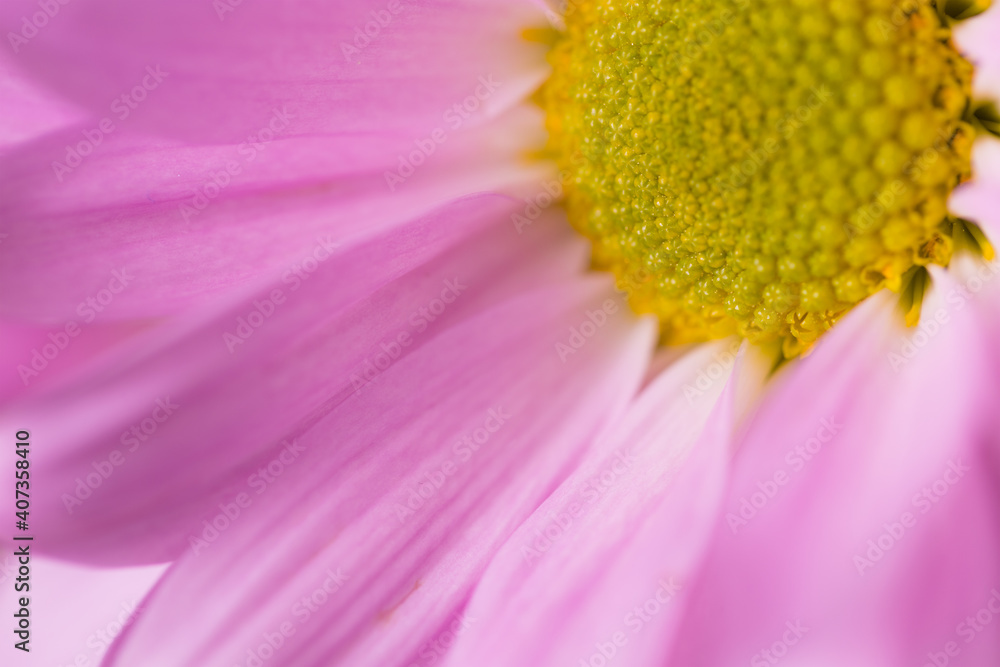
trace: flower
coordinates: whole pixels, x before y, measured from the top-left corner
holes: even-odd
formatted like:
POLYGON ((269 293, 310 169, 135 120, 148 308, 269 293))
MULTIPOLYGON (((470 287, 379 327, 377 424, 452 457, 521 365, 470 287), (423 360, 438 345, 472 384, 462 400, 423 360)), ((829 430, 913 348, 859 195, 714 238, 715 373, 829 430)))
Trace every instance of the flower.
MULTIPOLYGON (((951 250, 964 243, 986 256, 996 236, 996 144, 976 140, 974 180, 944 198, 967 173, 963 140, 997 122, 988 107, 968 104, 997 90, 990 49, 996 10, 958 27, 960 46, 977 68, 977 97, 944 32, 980 4, 911 5, 835 0, 768 13, 734 1, 739 17, 708 3, 572 4, 565 15, 566 38, 538 28, 565 18, 532 2, 146 2, 95 1, 6 6, 0 13, 7 37, 2 259, 7 367, 3 431, 31 442, 31 527, 40 553, 100 566, 171 563, 106 658, 114 665, 463 665, 994 664, 997 660, 997 354, 997 266, 951 250), (844 143, 872 160, 850 172, 851 186, 871 197, 904 170, 929 115, 947 131, 947 170, 899 208, 905 223, 855 231, 871 251, 856 262, 836 229, 847 186, 799 201, 773 166, 757 162, 750 193, 718 202, 729 218, 704 213, 716 200, 683 170, 706 164, 724 172, 733 156, 720 140, 656 133, 658 94, 678 113, 753 149, 753 116, 727 126, 703 110, 736 94, 752 105, 797 96, 817 73, 845 84, 833 97, 863 102, 844 143), (746 58, 710 90, 658 85, 656 74, 690 73, 729 54, 746 58), (585 271, 588 250, 552 204, 565 193, 573 223, 595 241, 594 263, 615 272, 634 307, 657 317, 633 317, 607 277, 585 271), (674 71, 664 63, 658 11, 670 11, 695 52, 674 71), (929 42, 891 42, 915 53, 909 69, 869 33, 876 18, 929 42), (838 48, 873 45, 849 72, 807 48, 827 37, 838 48), (685 232, 634 211, 683 205, 685 232), (763 236, 788 201, 798 206, 781 244, 763 236), (547 115, 527 98, 547 80, 547 41, 556 72, 542 91, 547 115), (901 291, 913 328, 906 330, 885 285, 901 291), (831 242, 796 265, 792 236, 803 244, 831 242), (701 282, 705 266, 740 274, 720 283, 701 282), (860 76, 877 83, 894 110, 875 104, 860 76), (699 344, 654 352, 658 317, 663 339, 699 344), (606 151, 595 123, 627 138, 606 151), (756 346, 704 339, 735 332, 759 342, 756 346), (651 176, 673 200, 646 199, 651 176), (788 78, 762 55, 787 55, 788 78), (746 226, 761 236, 741 246, 733 236, 746 226), (769 18, 767 41, 745 31, 769 18), (618 55, 615 45, 659 47, 618 55), (603 48, 628 71, 606 67, 603 48)), ((809 152, 842 150, 823 130, 786 137, 797 189, 811 194, 816 174, 844 174, 809 152)))

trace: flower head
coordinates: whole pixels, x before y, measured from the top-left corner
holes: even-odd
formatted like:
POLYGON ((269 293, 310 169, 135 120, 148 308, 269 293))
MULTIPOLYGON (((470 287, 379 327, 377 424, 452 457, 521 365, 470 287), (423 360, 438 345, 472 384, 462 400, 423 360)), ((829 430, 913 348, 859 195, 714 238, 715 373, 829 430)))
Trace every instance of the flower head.
MULTIPOLYGON (((823 665, 996 664, 999 626, 997 498, 1000 292, 990 240, 999 237, 996 78, 996 12, 975 1, 573 2, 560 11, 536 3, 451 0, 91 1, 4 6, 0 16, 11 49, 0 61, 11 102, 0 127, 1 213, 0 330, 8 375, 0 383, 0 431, 30 437, 31 537, 40 556, 110 568, 164 563, 167 568, 104 574, 129 586, 100 596, 123 619, 77 630, 96 642, 52 647, 51 663, 103 659, 107 665, 591 665, 823 665)), ((39 577, 79 584, 81 570, 43 560, 39 577)), ((104 607, 76 594, 84 625, 104 607)), ((54 625, 43 595, 31 613, 54 625)))

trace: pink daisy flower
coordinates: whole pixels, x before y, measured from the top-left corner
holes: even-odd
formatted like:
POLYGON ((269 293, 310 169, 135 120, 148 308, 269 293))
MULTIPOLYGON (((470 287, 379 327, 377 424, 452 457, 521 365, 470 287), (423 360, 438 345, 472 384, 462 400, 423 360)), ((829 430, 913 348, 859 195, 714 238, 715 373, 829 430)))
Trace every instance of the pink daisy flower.
POLYGON ((2 575, 14 628, 3 664, 213 665, 584 665, 1000 665, 1000 454, 998 437, 1000 274, 989 240, 1000 236, 1000 117, 988 103, 1000 90, 995 49, 1000 13, 977 2, 572 2, 560 9, 537 1, 149 2, 34 0, 0 8, 4 35, 0 265, 4 460, 12 515, 2 575), (38 572, 17 588, 24 551, 38 572))

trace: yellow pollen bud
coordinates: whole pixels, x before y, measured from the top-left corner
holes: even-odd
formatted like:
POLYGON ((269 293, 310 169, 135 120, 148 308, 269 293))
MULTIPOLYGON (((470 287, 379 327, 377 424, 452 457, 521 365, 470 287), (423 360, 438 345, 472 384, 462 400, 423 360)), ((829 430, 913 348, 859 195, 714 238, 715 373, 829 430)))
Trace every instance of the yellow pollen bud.
POLYGON ((593 265, 614 272, 637 312, 655 314, 661 322, 663 343, 685 343, 738 334, 759 342, 782 341, 787 357, 801 353, 848 309, 884 286, 900 290, 914 267, 948 263, 952 248, 946 203, 953 188, 969 176, 972 126, 964 120, 970 107, 972 68, 951 43, 950 19, 931 2, 900 3, 887 0, 575 0, 568 7, 565 32, 557 38, 549 57, 554 71, 541 93, 554 155, 568 176, 566 205, 572 225, 593 241, 593 265))

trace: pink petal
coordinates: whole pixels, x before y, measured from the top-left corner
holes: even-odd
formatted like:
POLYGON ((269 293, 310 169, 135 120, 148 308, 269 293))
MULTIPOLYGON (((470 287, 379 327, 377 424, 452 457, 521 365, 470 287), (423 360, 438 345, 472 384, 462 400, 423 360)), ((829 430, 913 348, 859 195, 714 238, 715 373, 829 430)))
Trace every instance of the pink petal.
POLYGON ((5 402, 29 392, 51 388, 107 350, 119 344, 149 327, 150 323, 138 322, 65 326, 48 329, 26 326, 0 321, 0 367, 3 371, 0 375, 0 401, 5 402))
MULTIPOLYGON (((586 250, 554 216, 518 235, 509 218, 522 204, 499 196, 481 196, 457 202, 411 225, 319 262, 286 282, 278 281, 235 299, 212 316, 191 315, 172 327, 154 330, 71 386, 8 410, 7 425, 31 424, 36 437, 47 443, 34 462, 49 492, 33 501, 41 538, 49 549, 100 562, 160 562, 175 558, 188 544, 189 527, 245 486, 248 477, 319 417, 379 384, 385 362, 406 357, 444 331, 515 295, 551 285, 578 281, 586 250)), ((509 324, 497 320, 498 331, 509 324)), ((310 267, 301 257, 297 266, 310 267)))
POLYGON ((708 541, 723 494, 732 424, 732 393, 716 404, 736 360, 737 341, 698 347, 665 370, 630 407, 623 420, 603 436, 577 471, 518 529, 493 560, 464 614, 476 620, 448 656, 448 665, 498 666, 502 665, 663 664, 682 608, 681 598, 708 541))
MULTIPOLYGON (((34 554, 31 558, 31 587, 28 606, 31 622, 30 651, 26 653, 14 648, 14 635, 0 647, 0 662, 7 667, 35 667, 39 665, 78 666, 97 667, 114 640, 131 623, 143 613, 142 600, 166 569, 162 566, 100 570, 67 564, 34 554)), ((13 589, 19 565, 13 556, 6 555, 0 561, 0 583, 5 591, 0 608, 4 618, 13 618, 19 596, 5 594, 13 589)), ((14 552, 5 545, 6 554, 14 552)))
POLYGON ((821 341, 813 355, 785 371, 753 421, 736 458, 732 485, 706 561, 694 589, 671 665, 773 664, 777 660, 806 665, 925 665, 949 650, 959 650, 963 665, 999 664, 997 621, 976 638, 967 636, 966 616, 975 616, 995 596, 1000 558, 997 442, 987 423, 997 401, 996 379, 982 362, 988 349, 976 310, 952 302, 954 283, 939 271, 919 330, 903 332, 890 297, 874 297, 858 308, 821 341), (920 496, 932 488, 933 501, 920 496))
POLYGON ((256 280, 271 282, 314 245, 319 234, 344 245, 353 244, 411 220, 456 197, 470 193, 501 189, 534 176, 522 166, 522 153, 541 139, 538 113, 517 109, 485 127, 447 134, 426 159, 414 143, 427 137, 407 137, 403 149, 396 138, 364 134, 282 139, 260 146, 190 146, 128 134, 113 134, 61 184, 53 175, 51 163, 78 129, 33 142, 4 160, 0 202, 5 237, 0 245, 0 280, 18 286, 0 294, 0 311, 8 316, 61 326, 92 313, 103 321, 168 314, 201 305, 256 280), (98 314, 86 304, 110 288, 119 290, 98 314), (411 153, 422 160, 413 174, 399 166, 411 153), (387 183, 387 173, 404 173, 408 178, 387 183), (131 277, 124 289, 115 271, 131 277))
POLYGON ((971 219, 980 224, 995 246, 1000 238, 1000 212, 997 207, 1000 197, 1000 141, 986 136, 975 141, 972 160, 974 173, 974 179, 955 190, 949 202, 949 209, 956 215, 971 219))
POLYGON ((285 105, 297 118, 294 135, 404 129, 415 139, 442 123, 442 115, 476 91, 482 76, 503 82, 503 90, 489 99, 489 108, 499 111, 520 98, 545 75, 544 48, 522 40, 521 30, 544 19, 531 2, 469 2, 458 0, 300 0, 276 3, 188 0, 150 0, 139 5, 125 0, 100 0, 54 5, 52 18, 38 17, 39 7, 34 0, 7 1, 0 10, 0 26, 19 65, 91 111, 95 119, 105 117, 134 127, 215 142, 239 143, 285 105), (31 23, 46 23, 36 31, 31 23))
MULTIPOLYGON (((974 147, 973 161, 976 178, 956 190, 948 207, 957 215, 973 220, 979 224, 996 251, 1000 249, 1000 141, 984 138, 977 141, 974 147)), ((1000 374, 1000 279, 1000 260, 996 259, 989 263, 961 257, 954 262, 955 276, 960 284, 962 298, 974 303, 992 333, 991 339, 992 357, 1000 374)))
POLYGON ((970 20, 961 22, 955 26, 955 40, 963 54, 972 61, 976 68, 974 87, 977 94, 982 97, 995 100, 1000 97, 1000 57, 997 52, 996 45, 1000 35, 1000 7, 992 6, 986 12, 970 20))
POLYGON ((562 284, 511 297, 448 329, 384 371, 368 388, 327 411, 298 435, 299 458, 257 496, 246 483, 234 489, 251 497, 239 516, 216 537, 204 524, 190 529, 205 541, 184 554, 149 601, 149 610, 119 646, 113 665, 230 665, 251 660, 251 653, 273 652, 275 663, 302 665, 409 665, 454 623, 491 556, 576 464, 594 434, 621 413, 642 379, 653 340, 653 327, 623 313, 596 316, 611 295, 606 281, 562 284), (161 631, 166 626, 186 640, 180 643, 161 631))
POLYGON ((10 60, 5 49, 0 51, 0 99, 4 99, 3 122, 0 126, 0 154, 6 152, 7 147, 33 139, 71 124, 86 120, 87 114, 41 84, 10 60))

